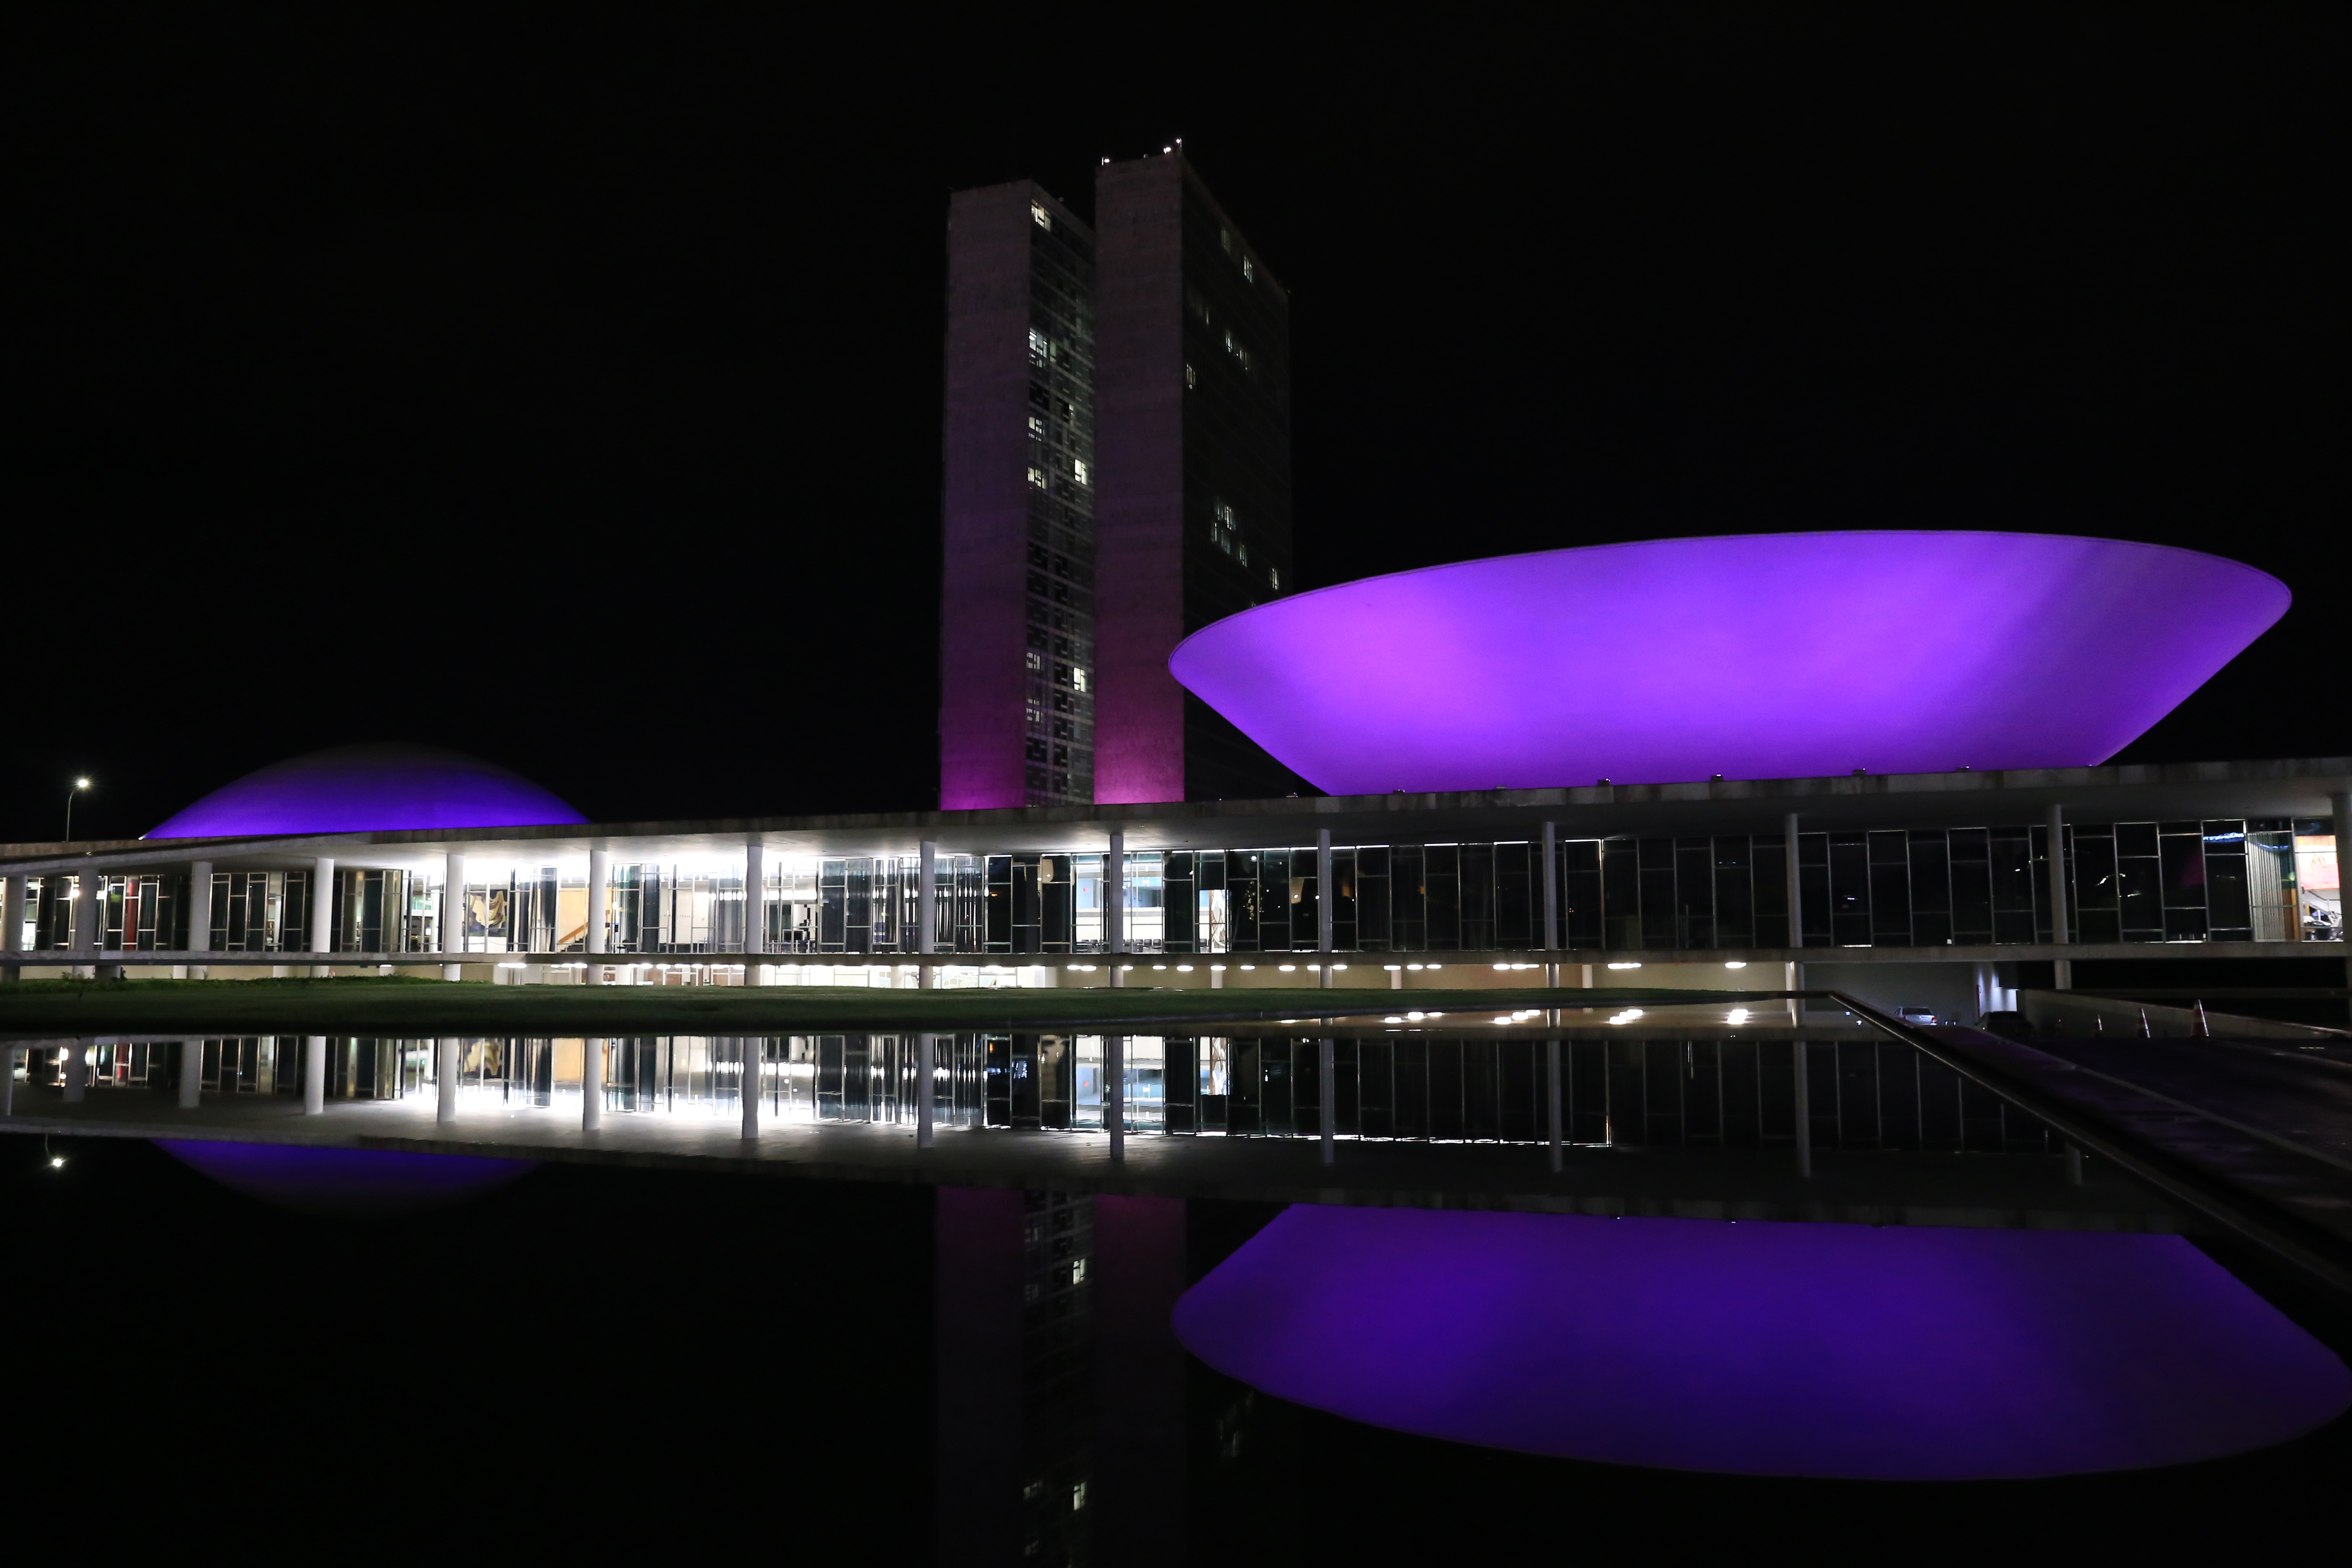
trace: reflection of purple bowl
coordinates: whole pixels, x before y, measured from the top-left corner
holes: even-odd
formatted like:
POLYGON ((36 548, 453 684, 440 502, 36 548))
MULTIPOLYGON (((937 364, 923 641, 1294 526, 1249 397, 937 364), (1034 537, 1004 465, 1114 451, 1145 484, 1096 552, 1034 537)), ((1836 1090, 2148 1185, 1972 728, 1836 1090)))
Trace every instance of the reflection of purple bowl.
POLYGON ((1871 532, 1718 537, 1567 550, 1483 560, 1373 578, 1274 602, 1213 624, 1182 643, 1169 660, 1172 675, 1288 767, 1330 794, 1454 790, 1835 775, 2091 765, 2105 761, 2174 708, 2285 613, 2291 594, 2273 576, 2194 551, 2070 537, 1980 532, 1871 532))
POLYGON ((284 1208, 341 1216, 389 1216, 424 1211, 461 1202, 509 1184, 536 1168, 537 1162, 478 1156, 189 1140, 156 1140, 157 1146, 204 1174, 241 1194, 284 1208))
POLYGON ((1588 1460, 1719 1472, 1890 1479, 2018 1478, 2159 1466, 2215 1458, 2282 1442, 2334 1418, 2352 1402, 2352 1374, 2336 1356, 2184 1240, 2164 1236, 1586 1217, 1297 1205, 1286 1211, 1181 1300, 1173 1323, 1183 1344, 1217 1369, 1277 1396, 1378 1426, 1485 1446, 1588 1460))

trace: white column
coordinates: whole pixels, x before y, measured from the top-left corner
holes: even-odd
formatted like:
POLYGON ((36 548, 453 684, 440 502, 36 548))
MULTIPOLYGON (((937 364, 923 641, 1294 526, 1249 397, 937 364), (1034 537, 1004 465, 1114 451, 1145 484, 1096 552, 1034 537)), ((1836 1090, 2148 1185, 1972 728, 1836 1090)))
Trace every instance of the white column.
POLYGON ((934 1135, 934 1103, 937 1070, 937 1036, 927 1033, 919 1036, 916 1076, 916 1142, 919 1150, 932 1147, 934 1135))
POLYGON ((587 952, 593 958, 605 954, 610 951, 609 935, 610 915, 609 910, 610 852, 608 847, 592 846, 589 852, 587 952))
POLYGON ((1317 846, 1318 986, 1329 989, 1333 981, 1331 956, 1333 950, 1333 899, 1331 838, 1329 829, 1318 828, 1317 846))
MULTIPOLYGON (((334 858, 322 856, 316 858, 311 892, 310 931, 310 950, 313 954, 325 955, 331 952, 335 909, 335 863, 334 858)), ((315 977, 325 978, 331 973, 331 966, 322 963, 312 966, 315 977)))
MULTIPOLYGON (((2333 834, 2341 885, 2341 867, 2346 863, 2347 848, 2352 848, 2352 791, 2335 791, 2330 795, 2333 834)), ((2347 984, 2352 984, 2352 948, 2347 948, 2345 963, 2347 984)), ((2352 942, 2352 926, 2339 925, 2339 935, 2348 942, 2352 942)), ((2299 941, 2302 926, 2300 903, 2294 914, 2296 936, 2299 941)))
MULTIPOLYGON (((1784 990, 1793 992, 1802 989, 1803 964, 1793 960, 1784 963, 1784 990)), ((1791 1027, 1802 1026, 1802 1001, 1792 995, 1788 1004, 1791 1027)))
POLYGON ((606 1042, 600 1038, 591 1037, 583 1040, 583 1056, 582 1082, 583 1100, 582 1126, 584 1131, 594 1131, 600 1130, 604 1087, 604 1057, 606 1042))
POLYGON ((748 1141, 760 1137, 760 1106, 762 1086, 763 1041, 758 1037, 747 1036, 740 1040, 741 1086, 741 1136, 748 1141))
MULTIPOLYGON (((937 846, 936 841, 925 840, 919 844, 918 870, 919 883, 917 893, 918 917, 917 946, 919 954, 926 959, 937 951, 937 896, 936 877, 937 846)), ((926 961, 919 968, 918 984, 920 989, 934 989, 937 980, 936 966, 926 961)))
MULTIPOLYGON (((0 879, 0 952, 13 953, 21 951, 26 883, 23 876, 10 876, 0 879)), ((21 969, 14 965, 0 966, 0 984, 14 983, 21 978, 21 969)))
POLYGON ((764 967, 758 956, 765 952, 764 884, 764 846, 758 839, 747 841, 743 916, 744 925, 745 984, 756 986, 764 983, 764 967))
POLYGON ((89 955, 98 949, 100 926, 100 909, 107 879, 101 875, 87 872, 78 876, 72 921, 73 945, 79 963, 89 963, 89 955))
MULTIPOLYGON (((211 861, 197 861, 191 865, 188 951, 194 954, 211 952, 211 923, 214 868, 211 861)), ((208 966, 191 963, 187 975, 192 979, 208 979, 208 966)))
POLYGON ((67 1102, 79 1102, 85 1100, 90 1068, 89 1054, 92 1042, 86 1039, 74 1039, 67 1047, 64 1079, 64 1098, 67 1102))
POLYGON ((1318 1041, 1321 1163, 1328 1166, 1335 1163, 1336 1111, 1336 1047, 1334 1038, 1324 1037, 1318 1041))
MULTIPOLYGON (((2047 809, 2046 834, 2048 844, 2047 880, 2053 943, 2060 946, 2070 944, 2069 918, 2062 806, 2053 804, 2047 809)), ((2060 957, 2053 963, 2055 989, 2065 991, 2073 989, 2072 961, 2060 957)))
POLYGON ((1788 947, 1801 948, 1804 944, 1804 927, 1801 904, 1801 881, 1799 860, 1799 814, 1787 813, 1784 822, 1785 896, 1788 912, 1788 947))
POLYGON ((1386 965, 1391 990, 1400 990, 1403 989, 1402 974, 1403 971, 1401 964, 1386 965))
MULTIPOLYGON (((1548 821, 1541 826, 1541 847, 1543 868, 1540 886, 1543 903, 1542 944, 1547 952, 1559 951, 1557 835, 1555 823, 1548 821)), ((1558 985, 1558 972, 1555 964, 1549 969, 1548 978, 1552 986, 1558 985)))
POLYGON ((1123 970, 1118 959, 1125 953, 1123 920, 1124 912, 1125 860, 1123 831, 1113 831, 1109 837, 1109 849, 1105 860, 1103 880, 1105 948, 1113 987, 1124 986, 1123 970))
MULTIPOLYGON (((1563 1170, 1562 1130, 1561 1041, 1556 1037, 1546 1041, 1548 1121, 1550 1169, 1556 1174, 1563 1170)), ((1555 1012, 1551 1016, 1556 1022, 1558 1016, 1555 1012)))
POLYGON ((1125 1129, 1124 1073, 1125 1037, 1114 1034, 1104 1037, 1103 1122, 1109 1138, 1109 1155, 1115 1161, 1123 1159, 1125 1129))
POLYGON ((321 1114, 324 1110, 327 1041, 325 1037, 310 1036, 305 1039, 303 1068, 304 1073, 304 1114, 321 1114))
MULTIPOLYGON (((442 952, 452 955, 466 952, 466 858, 453 849, 442 858, 442 952)), ((455 963, 442 963, 442 980, 456 980, 464 972, 455 963)))
POLYGON ((178 1104, 180 1109, 192 1110, 198 1108, 200 1100, 204 1041, 192 1038, 180 1041, 181 1050, 178 1104))
POLYGON ((462 1080, 464 1052, 462 1041, 457 1038, 441 1038, 436 1043, 436 1122, 442 1124, 454 1123, 457 1118, 458 1094, 462 1080))

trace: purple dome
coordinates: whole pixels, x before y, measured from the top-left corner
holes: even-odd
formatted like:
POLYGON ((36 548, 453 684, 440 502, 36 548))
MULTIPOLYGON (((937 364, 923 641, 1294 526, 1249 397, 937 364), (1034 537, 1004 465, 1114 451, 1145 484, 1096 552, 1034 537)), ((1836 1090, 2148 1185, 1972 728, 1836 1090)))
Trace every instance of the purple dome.
POLYGON ((1717 537, 1543 552, 1376 577, 1268 604, 1203 627, 1171 655, 1171 674, 1286 765, 1328 793, 1353 794, 1758 778, 2095 765, 2152 726, 2281 617, 2292 598, 2284 583, 2256 569, 2194 551, 2084 538, 1988 532, 1869 531, 1717 537))
POLYGON ((215 791, 151 831, 148 838, 169 838, 576 824, 587 820, 557 797, 506 769, 458 752, 405 744, 363 744, 325 750, 274 763, 215 791))

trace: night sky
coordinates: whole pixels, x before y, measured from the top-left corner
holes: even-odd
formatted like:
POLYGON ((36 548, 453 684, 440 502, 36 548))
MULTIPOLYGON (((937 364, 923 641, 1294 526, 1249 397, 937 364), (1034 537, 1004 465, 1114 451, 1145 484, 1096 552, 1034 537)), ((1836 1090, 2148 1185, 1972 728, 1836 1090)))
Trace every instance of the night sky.
POLYGON ((19 53, 8 524, 13 659, 0 839, 54 839, 71 776, 93 773, 77 836, 132 836, 250 767, 328 743, 406 738, 473 751, 529 773, 597 820, 929 806, 934 802, 942 228, 951 189, 1033 175, 1086 213, 1096 163, 1184 139, 1188 153, 1293 293, 1297 562, 1303 586, 1500 552, 1696 533, 1898 526, 2078 532, 2211 549, 2279 574, 2298 596, 2287 618, 2123 760, 2352 754, 2344 611, 2344 44, 2336 10, 2191 9, 1582 12, 1554 32, 1494 31, 1280 31, 1262 14, 1169 9, 1115 35, 1103 8, 1007 11, 980 23, 912 11, 835 31, 684 22, 282 15, 268 30, 94 30, 19 53))

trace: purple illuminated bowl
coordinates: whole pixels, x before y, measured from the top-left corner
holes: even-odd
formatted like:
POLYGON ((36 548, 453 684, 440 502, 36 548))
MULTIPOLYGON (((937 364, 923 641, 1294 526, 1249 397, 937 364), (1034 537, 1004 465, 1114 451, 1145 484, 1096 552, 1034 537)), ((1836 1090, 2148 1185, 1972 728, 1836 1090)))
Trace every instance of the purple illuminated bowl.
POLYGON ((1578 1459, 1727 1473, 1886 1479, 2021 1478, 2180 1464, 2276 1445, 2337 1417, 2352 1400, 2352 1375, 2335 1354, 2182 1238, 2164 1235, 1593 1217, 1298 1205, 1287 1210, 1179 1300, 1173 1325, 1182 1344, 1215 1369, 1280 1397, 1383 1427, 1467 1443, 1578 1459))
POLYGON ((151 831, 149 839, 576 824, 587 820, 563 802, 517 773, 462 753, 423 746, 380 744, 349 746, 310 753, 267 766, 207 795, 151 831))
POLYGON ((2280 618, 2292 599, 2284 584, 2253 568, 2193 551, 2082 538, 2005 533, 1874 531, 1718 537, 1576 549, 1487 559, 1364 580, 1269 604, 1211 625, 1178 646, 1171 674, 1285 764, 1323 790, 1340 795, 1685 781, 2091 765, 2103 762, 2158 721, 2280 618))

